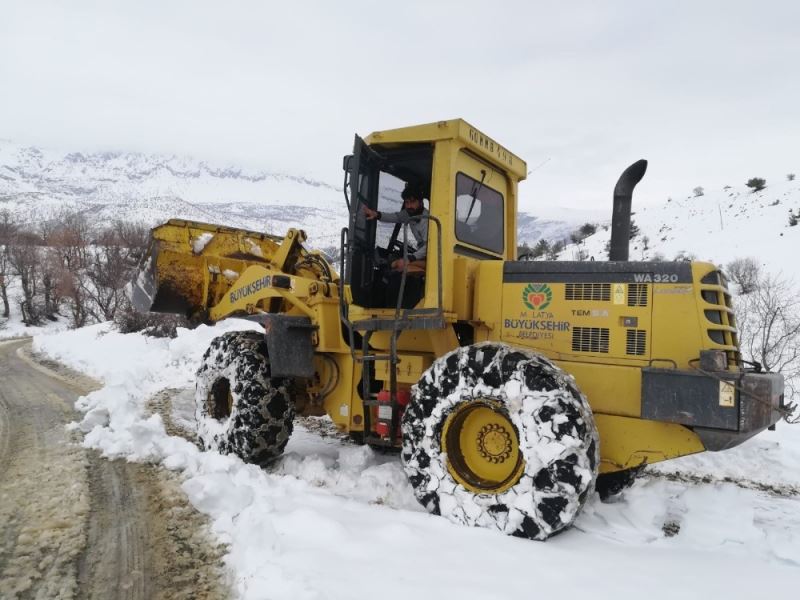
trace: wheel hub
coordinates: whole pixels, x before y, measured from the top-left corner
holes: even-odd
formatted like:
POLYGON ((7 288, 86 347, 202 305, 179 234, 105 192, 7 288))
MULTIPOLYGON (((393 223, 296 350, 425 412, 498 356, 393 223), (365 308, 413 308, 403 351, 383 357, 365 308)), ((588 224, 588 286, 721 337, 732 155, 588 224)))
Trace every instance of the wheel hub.
POLYGON ((483 427, 480 431, 476 440, 478 451, 483 458, 490 462, 497 464, 505 462, 511 455, 512 451, 512 443, 511 436, 504 426, 496 423, 492 423, 483 427))
POLYGON ((523 472, 524 464, 519 447, 519 436, 505 409, 494 400, 482 399, 466 403, 456 408, 446 419, 442 434, 443 449, 447 456, 447 467, 453 478, 471 491, 478 493, 501 493, 517 483, 523 472))

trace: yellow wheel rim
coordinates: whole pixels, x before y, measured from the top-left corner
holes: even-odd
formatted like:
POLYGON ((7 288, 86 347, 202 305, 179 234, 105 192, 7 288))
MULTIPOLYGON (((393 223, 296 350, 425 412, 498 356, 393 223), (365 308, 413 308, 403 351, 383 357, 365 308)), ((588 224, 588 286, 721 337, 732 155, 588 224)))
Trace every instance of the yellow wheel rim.
POLYGON ((455 480, 474 493, 500 493, 507 490, 519 481, 525 466, 519 448, 519 437, 516 429, 504 410, 495 402, 488 400, 478 400, 460 406, 447 417, 442 434, 443 451, 447 454, 447 468, 455 480))

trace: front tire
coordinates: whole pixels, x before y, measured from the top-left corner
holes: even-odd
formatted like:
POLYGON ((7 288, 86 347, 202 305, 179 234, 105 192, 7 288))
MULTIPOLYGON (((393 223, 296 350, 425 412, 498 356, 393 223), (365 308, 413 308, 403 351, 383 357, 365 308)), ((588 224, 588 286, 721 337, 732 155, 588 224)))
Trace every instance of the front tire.
POLYGON ((227 332, 211 341, 197 372, 195 400, 199 439, 205 449, 234 454, 246 462, 264 466, 282 454, 292 432, 295 408, 288 391, 290 381, 271 377, 265 334, 255 331, 227 332))
POLYGON ((417 498, 431 513, 440 514, 453 522, 498 530, 509 535, 544 540, 571 525, 593 491, 598 469, 598 435, 588 403, 571 378, 542 355, 496 343, 484 343, 460 348, 438 359, 420 378, 403 418, 403 465, 417 498))

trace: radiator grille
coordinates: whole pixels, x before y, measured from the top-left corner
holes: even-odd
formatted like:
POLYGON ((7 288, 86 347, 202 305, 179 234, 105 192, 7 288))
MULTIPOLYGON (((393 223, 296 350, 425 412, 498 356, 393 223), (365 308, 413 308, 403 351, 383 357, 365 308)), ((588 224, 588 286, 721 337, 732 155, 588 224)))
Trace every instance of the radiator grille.
POLYGON ((642 330, 627 329, 626 348, 626 354, 631 355, 644 355, 646 346, 646 332, 642 330))
POLYGON ((591 352, 608 353, 609 349, 609 329, 605 328, 574 327, 572 334, 572 350, 578 352, 591 352))
POLYGON ((610 301, 610 283, 567 283, 565 287, 565 300, 571 300, 610 301))
POLYGON ((628 285, 627 305, 633 307, 643 307, 648 305, 648 284, 632 283, 628 285))
POLYGON ((726 279, 720 271, 712 271, 704 276, 701 280, 701 296, 706 304, 703 308, 706 321, 706 329, 708 337, 713 343, 724 347, 728 357, 728 364, 732 366, 739 365, 741 361, 739 346, 738 333, 736 329, 736 321, 733 314, 731 297, 728 292, 726 279), (709 286, 709 289, 702 286, 709 286))

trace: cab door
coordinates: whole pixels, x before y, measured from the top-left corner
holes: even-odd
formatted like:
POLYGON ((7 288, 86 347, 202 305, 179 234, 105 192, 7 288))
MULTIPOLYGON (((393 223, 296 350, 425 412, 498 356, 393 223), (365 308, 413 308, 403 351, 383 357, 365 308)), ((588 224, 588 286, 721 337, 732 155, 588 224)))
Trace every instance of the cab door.
POLYGON ((345 167, 349 180, 346 185, 346 193, 349 193, 348 200, 349 215, 348 236, 349 244, 347 250, 343 249, 345 263, 344 275, 346 284, 350 285, 353 302, 357 305, 368 307, 371 305, 371 292, 374 282, 374 256, 376 229, 375 222, 367 220, 362 208, 363 204, 373 209, 377 209, 380 169, 383 162, 381 156, 372 150, 360 137, 356 135, 353 154, 345 159, 345 167))

